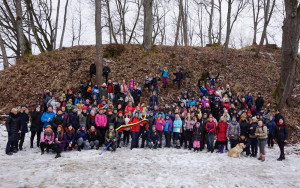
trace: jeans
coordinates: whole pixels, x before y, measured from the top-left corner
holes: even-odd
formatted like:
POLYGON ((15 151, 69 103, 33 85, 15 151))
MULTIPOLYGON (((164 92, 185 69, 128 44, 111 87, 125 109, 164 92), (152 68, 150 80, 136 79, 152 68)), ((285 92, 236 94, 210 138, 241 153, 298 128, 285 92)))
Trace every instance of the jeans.
POLYGON ((152 93, 155 89, 156 91, 157 96, 159 94, 158 87, 159 86, 153 86, 152 91, 152 93))
POLYGON ((13 151, 15 143, 14 141, 8 141, 6 147, 6 153, 13 151))
POLYGON ((129 143, 130 131, 128 131, 124 130, 123 133, 124 133, 123 140, 123 144, 126 144, 124 143, 128 144, 129 143))
POLYGON ((132 140, 131 144, 131 148, 137 148, 138 146, 139 137, 137 136, 139 136, 139 132, 131 132, 132 140))
POLYGON ((251 145, 251 153, 253 154, 257 154, 258 147, 257 143, 257 139, 255 138, 249 138, 250 142, 251 142, 250 147, 251 145))

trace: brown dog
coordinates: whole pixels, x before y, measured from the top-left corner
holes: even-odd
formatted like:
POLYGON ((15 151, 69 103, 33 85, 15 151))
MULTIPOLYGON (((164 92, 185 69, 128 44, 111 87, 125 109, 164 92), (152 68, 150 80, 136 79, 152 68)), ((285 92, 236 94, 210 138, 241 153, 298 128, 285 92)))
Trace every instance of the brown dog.
POLYGON ((238 156, 240 159, 240 155, 243 151, 243 148, 245 148, 245 145, 242 143, 237 144, 234 148, 233 148, 229 151, 228 156, 237 158, 238 156))

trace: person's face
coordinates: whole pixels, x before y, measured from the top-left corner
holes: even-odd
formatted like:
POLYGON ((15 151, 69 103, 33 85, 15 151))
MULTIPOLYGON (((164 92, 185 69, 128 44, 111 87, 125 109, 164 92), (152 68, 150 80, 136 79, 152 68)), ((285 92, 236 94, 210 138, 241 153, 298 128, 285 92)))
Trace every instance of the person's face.
POLYGON ((209 122, 212 122, 213 118, 209 118, 209 122))
POLYGON ((18 111, 17 113, 17 110, 13 110, 13 114, 17 115, 18 111))
POLYGON ((259 126, 262 126, 263 124, 262 120, 261 122, 260 120, 258 123, 259 126))
POLYGON ((235 122, 236 120, 235 116, 234 118, 233 116, 232 121, 235 122))
POLYGON ((40 107, 37 107, 36 110, 38 113, 40 111, 40 107))
POLYGON ((283 124, 283 119, 280 119, 279 122, 281 124, 283 124))
POLYGON ((159 114, 158 117, 161 117, 163 115, 159 114))
POLYGON ((72 130, 72 126, 69 126, 68 129, 71 130, 72 130))
POLYGON ((48 109, 48 113, 49 111, 50 113, 53 111, 52 107, 49 107, 48 109))
POLYGON ((56 129, 60 132, 62 130, 61 127, 59 127, 56 129))
POLYGON ((60 111, 59 109, 58 114, 61 115, 62 113, 61 109, 60 111))
POLYGON ((139 114, 137 113, 135 113, 135 117, 138 117, 139 114))
POLYGON ((113 128, 113 126, 109 126, 109 129, 112 130, 113 128))
POLYGON ((87 113, 87 110, 83 110, 83 113, 87 113))
POLYGON ((153 126, 152 129, 154 132, 156 128, 153 126))
POLYGON ((95 127, 93 126, 91 126, 91 130, 94 131, 95 129, 95 127))
POLYGON ((241 136, 241 139, 244 140, 245 138, 245 136, 241 136))
POLYGON ((26 109, 26 107, 22 107, 21 110, 24 112, 26 109))
POLYGON ((83 126, 82 129, 83 130, 87 129, 83 126))

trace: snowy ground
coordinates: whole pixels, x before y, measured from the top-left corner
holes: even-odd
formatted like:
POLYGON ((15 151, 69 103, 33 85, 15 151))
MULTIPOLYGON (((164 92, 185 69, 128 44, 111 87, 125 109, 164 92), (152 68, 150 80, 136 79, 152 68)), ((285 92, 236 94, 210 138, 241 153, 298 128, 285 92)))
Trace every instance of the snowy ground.
POLYGON ((131 151, 127 148, 118 149, 115 153, 109 152, 105 152, 101 157, 98 150, 63 152, 62 158, 54 159, 55 154, 44 154, 42 157, 38 148, 29 149, 29 134, 26 135, 24 151, 20 151, 12 156, 8 156, 4 153, 7 137, 4 126, 0 126, 0 187, 283 187, 300 187, 300 159, 299 151, 300 145, 290 146, 287 149, 286 161, 280 162, 276 161, 279 153, 277 146, 273 150, 267 149, 267 157, 265 162, 261 162, 256 159, 252 158, 241 157, 240 159, 230 158, 226 154, 208 153, 204 152, 198 153, 182 149, 160 149, 156 150, 144 149, 135 149, 131 151))

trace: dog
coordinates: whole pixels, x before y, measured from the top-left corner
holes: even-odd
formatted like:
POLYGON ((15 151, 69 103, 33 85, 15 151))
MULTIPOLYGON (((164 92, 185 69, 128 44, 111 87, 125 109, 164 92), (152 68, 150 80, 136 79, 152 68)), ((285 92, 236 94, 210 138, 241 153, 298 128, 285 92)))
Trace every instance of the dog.
POLYGON ((245 145, 242 143, 237 144, 234 148, 233 148, 229 151, 228 156, 231 157, 237 158, 238 156, 240 159, 240 154, 242 153, 244 148, 245 148, 245 145))

